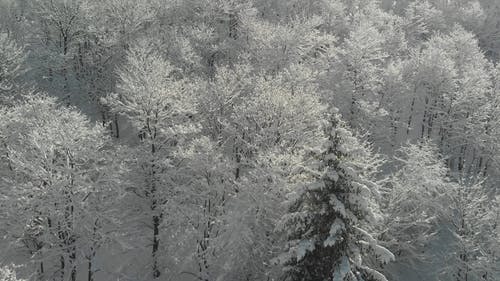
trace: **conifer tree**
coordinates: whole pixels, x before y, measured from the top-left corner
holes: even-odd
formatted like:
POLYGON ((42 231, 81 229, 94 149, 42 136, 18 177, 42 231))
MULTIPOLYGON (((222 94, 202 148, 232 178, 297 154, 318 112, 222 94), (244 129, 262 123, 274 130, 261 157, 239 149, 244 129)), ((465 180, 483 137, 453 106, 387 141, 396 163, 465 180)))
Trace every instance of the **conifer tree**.
POLYGON ((284 216, 279 228, 285 232, 288 240, 286 252, 276 259, 285 265, 285 280, 322 280, 348 281, 357 280, 387 280, 382 273, 370 266, 368 257, 372 257, 384 264, 394 259, 393 254, 385 248, 379 245, 371 232, 370 222, 374 222, 379 217, 375 198, 379 187, 373 176, 380 162, 365 144, 356 139, 335 114, 325 126, 325 146, 311 150, 312 164, 303 167, 302 175, 310 180, 299 188, 291 202, 289 213, 284 216))

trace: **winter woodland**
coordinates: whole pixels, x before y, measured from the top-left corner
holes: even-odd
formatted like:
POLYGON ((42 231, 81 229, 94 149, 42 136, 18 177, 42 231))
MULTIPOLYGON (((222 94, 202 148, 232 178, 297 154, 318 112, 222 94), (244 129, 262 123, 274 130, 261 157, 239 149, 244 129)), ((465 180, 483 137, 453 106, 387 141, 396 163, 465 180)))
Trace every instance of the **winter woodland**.
POLYGON ((500 43, 500 0, 0 0, 0 281, 450 281, 500 281, 500 43))

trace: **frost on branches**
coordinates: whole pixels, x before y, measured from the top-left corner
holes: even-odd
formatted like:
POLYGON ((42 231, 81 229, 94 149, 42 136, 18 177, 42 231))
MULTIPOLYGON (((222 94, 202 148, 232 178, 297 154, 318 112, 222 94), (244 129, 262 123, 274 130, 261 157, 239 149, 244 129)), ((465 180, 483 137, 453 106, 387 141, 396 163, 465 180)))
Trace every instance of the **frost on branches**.
POLYGON ((0 267, 0 280, 5 281, 26 281, 23 279, 17 278, 15 270, 11 267, 13 266, 3 266, 5 267, 0 267))
POLYGON ((453 276, 457 281, 476 280, 498 280, 499 272, 499 241, 500 236, 498 227, 500 210, 498 199, 491 199, 491 192, 487 192, 482 181, 462 179, 460 183, 455 184, 453 200, 453 212, 451 220, 451 227, 455 239, 447 267, 443 269, 443 275, 448 276, 453 276))
POLYGON ((299 171, 304 180, 292 196, 289 211, 282 219, 279 229, 286 233, 288 241, 286 252, 275 259, 285 265, 285 280, 387 280, 384 275, 375 269, 376 263, 384 264, 394 260, 393 254, 385 248, 379 245, 371 232, 373 224, 380 218, 377 205, 379 185, 374 177, 381 162, 371 151, 370 147, 356 139, 344 124, 337 116, 332 116, 325 126, 325 145, 319 149, 311 149, 309 163, 299 171))
POLYGON ((84 116, 72 108, 62 107, 55 99, 42 94, 24 96, 23 99, 4 111, 0 118, 0 140, 5 144, 0 152, 6 162, 10 173, 1 179, 0 205, 8 207, 2 209, 0 220, 7 233, 6 239, 36 265, 36 277, 42 279, 55 274, 65 280, 76 280, 77 265, 85 252, 93 255, 84 257, 88 260, 88 270, 92 271, 92 260, 98 247, 105 239, 103 224, 111 225, 106 215, 111 209, 111 187, 109 174, 106 150, 107 139, 104 128, 93 124, 84 116))
POLYGON ((387 181, 388 189, 386 200, 386 209, 387 215, 384 227, 386 231, 383 235, 386 244, 398 257, 398 261, 411 265, 418 260, 427 258, 424 249, 438 231, 438 227, 449 215, 449 208, 454 185, 447 177, 448 170, 445 165, 445 161, 441 158, 436 146, 428 142, 423 142, 418 144, 408 144, 397 151, 395 156, 399 167, 387 181))
POLYGON ((22 67, 25 57, 24 50, 16 45, 16 43, 0 30, 0 105, 5 104, 9 104, 16 92, 18 86, 19 78, 23 71, 22 67))
POLYGON ((193 120, 193 116, 196 112, 196 102, 191 96, 182 72, 163 58, 161 54, 154 49, 150 40, 144 39, 137 42, 127 53, 127 61, 119 74, 118 93, 111 94, 102 101, 109 106, 113 112, 124 115, 133 127, 133 131, 139 139, 139 143, 128 146, 127 154, 127 163, 132 170, 128 177, 128 190, 131 196, 135 196, 130 203, 134 207, 134 211, 127 214, 140 220, 150 220, 147 224, 151 229, 151 233, 139 234, 146 239, 152 238, 152 242, 147 242, 150 247, 151 258, 150 265, 152 269, 151 274, 152 278, 158 278, 162 272, 158 257, 160 249, 160 240, 166 205, 181 201, 174 198, 188 181, 185 177, 182 149, 189 147, 191 139, 198 130, 198 126, 193 120))

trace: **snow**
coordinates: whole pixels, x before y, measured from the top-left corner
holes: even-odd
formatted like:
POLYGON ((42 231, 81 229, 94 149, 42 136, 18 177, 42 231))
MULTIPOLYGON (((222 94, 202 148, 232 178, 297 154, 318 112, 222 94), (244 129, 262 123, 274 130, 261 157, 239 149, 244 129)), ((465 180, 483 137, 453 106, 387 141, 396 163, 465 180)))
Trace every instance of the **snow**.
POLYGON ((498 273, 500 196, 496 205, 491 202, 498 193, 500 174, 500 66, 495 63, 500 52, 498 0, 463 0, 457 5, 440 5, 441 0, 364 0, 355 5, 346 0, 304 1, 191 1, 177 1, 172 5, 150 0, 77 0, 26 1, 0 0, 0 265, 17 265, 0 269, 0 281, 24 278, 70 280, 73 265, 77 281, 130 280, 282 280, 283 271, 296 275, 288 280, 381 281, 457 280, 454 275, 465 263, 472 275, 487 272, 490 279, 498 273), (337 251, 328 262, 318 254, 324 251, 337 251), (306 278, 316 273, 322 277, 306 278))
POLYGON ((335 211, 339 213, 341 216, 346 217, 346 210, 344 204, 336 197, 337 196, 333 194, 331 195, 330 196, 330 203, 335 211))
POLYGON ((336 218, 334 222, 332 224, 330 230, 330 235, 335 235, 339 233, 339 231, 340 231, 345 229, 345 225, 343 221, 341 219, 337 218, 336 218))
POLYGON ((393 253, 386 248, 382 246, 378 245, 372 245, 372 246, 377 257, 383 264, 387 264, 390 262, 395 261, 395 257, 393 253))
POLYGON ((299 261, 303 258, 304 258, 307 253, 312 251, 315 249, 315 245, 313 241, 311 240, 301 240, 298 244, 296 248, 296 256, 298 261, 299 261))
POLYGON ((327 172, 326 177, 334 182, 337 182, 339 178, 339 174, 335 170, 331 170, 327 172))
POLYGON ((388 281, 386 277, 381 273, 378 271, 367 267, 363 267, 363 268, 372 278, 372 280, 377 281, 388 281))
POLYGON ((351 272, 351 268, 349 260, 346 256, 343 256, 340 263, 333 272, 332 281, 344 281, 345 276, 351 272))
POLYGON ((332 224, 330 229, 328 238, 324 241, 324 246, 334 246, 338 241, 339 243, 339 238, 341 239, 338 234, 343 230, 345 230, 345 224, 341 219, 337 218, 336 218, 334 222, 332 224))

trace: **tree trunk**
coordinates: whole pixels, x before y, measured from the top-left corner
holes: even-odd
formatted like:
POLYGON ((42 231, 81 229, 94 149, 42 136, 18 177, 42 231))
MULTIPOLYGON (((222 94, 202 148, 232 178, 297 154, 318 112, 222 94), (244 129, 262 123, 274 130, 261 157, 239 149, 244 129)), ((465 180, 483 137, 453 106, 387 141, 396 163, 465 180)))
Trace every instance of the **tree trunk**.
POLYGON ((152 249, 153 267, 153 278, 155 279, 159 277, 160 276, 160 272, 158 268, 157 254, 159 246, 159 237, 158 239, 159 233, 159 228, 160 220, 159 216, 155 215, 153 217, 153 245, 152 249))
POLYGON ((437 112, 436 114, 437 104, 437 98, 436 100, 435 98, 433 107, 428 111, 430 111, 429 115, 427 133, 427 137, 430 139, 432 137, 432 133, 434 124, 434 119, 437 118, 437 112))
POLYGON ((60 258, 60 273, 61 281, 65 281, 65 277, 64 279, 65 273, 65 259, 63 255, 61 255, 60 258))
POLYGON ((429 100, 428 97, 425 97, 425 101, 424 112, 422 121, 421 126, 421 139, 425 138, 424 137, 425 130, 425 126, 427 121, 428 116, 428 104, 429 100))
POLYGON ((115 133, 115 137, 118 138, 120 137, 120 133, 118 119, 118 114, 114 114, 114 121, 115 133))
POLYGON ((406 129, 407 136, 409 135, 411 127, 412 120, 414 108, 415 102, 415 98, 413 98, 410 106, 410 110, 407 124, 407 131, 406 129))
POLYGON ((76 281, 76 249, 74 245, 71 248, 71 252, 69 256, 70 266, 71 264, 71 281, 76 281))
POLYGON ((236 166, 235 173, 235 179, 238 180, 240 176, 240 169, 241 155, 239 150, 237 146, 235 149, 236 166))
POLYGON ((395 115, 392 119, 391 117, 392 129, 392 133, 393 137, 392 138, 391 147, 394 149, 396 145, 397 139, 398 128, 397 126, 400 120, 400 112, 399 110, 395 112, 395 115))
POLYGON ((88 259, 88 277, 87 281, 93 281, 92 263, 92 259, 90 256, 88 259))
POLYGON ((44 279, 44 265, 43 261, 40 261, 40 263, 38 271, 38 279, 36 280, 43 281, 44 279))

